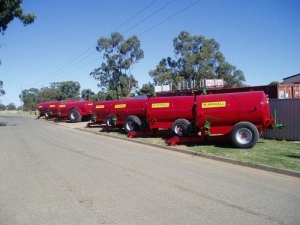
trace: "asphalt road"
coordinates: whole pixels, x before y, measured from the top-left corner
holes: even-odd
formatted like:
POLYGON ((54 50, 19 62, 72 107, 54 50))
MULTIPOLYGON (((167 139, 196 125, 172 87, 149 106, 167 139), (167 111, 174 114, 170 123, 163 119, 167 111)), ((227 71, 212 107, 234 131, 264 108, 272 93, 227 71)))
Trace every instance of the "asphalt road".
POLYGON ((265 225, 272 224, 300 224, 300 179, 214 161, 140 144, 103 136, 70 128, 65 126, 24 117, 12 116, 0 116, 0 225, 69 225, 128 224, 132 225, 157 224, 167 225, 184 224, 226 225, 255 224, 265 225))

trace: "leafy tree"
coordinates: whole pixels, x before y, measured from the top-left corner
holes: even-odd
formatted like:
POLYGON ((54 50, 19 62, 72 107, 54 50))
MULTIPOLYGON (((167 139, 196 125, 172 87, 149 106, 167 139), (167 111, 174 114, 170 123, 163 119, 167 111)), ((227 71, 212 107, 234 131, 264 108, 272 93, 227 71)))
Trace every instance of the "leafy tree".
POLYGON ((6 106, 2 104, 0 104, 0 111, 5 111, 6 110, 6 106))
POLYGON ((272 85, 279 84, 281 83, 277 81, 273 81, 268 85, 272 85))
POLYGON ((37 105, 37 101, 39 92, 39 89, 35 88, 29 88, 31 89, 26 89, 22 91, 22 92, 19 96, 20 99, 23 104, 23 109, 26 111, 32 110, 36 110, 37 105))
POLYGON ((90 100, 91 95, 94 95, 94 92, 90 89, 83 89, 81 92, 81 97, 86 100, 90 100))
POLYGON ((25 14, 22 9, 21 5, 23 1, 21 0, 1 0, 0 3, 0 31, 3 35, 7 28, 8 24, 16 18, 17 18, 22 22, 24 26, 28 25, 34 22, 36 15, 33 13, 25 14))
POLYGON ((50 85, 55 89, 57 89, 57 95, 56 99, 60 101, 60 100, 73 99, 79 99, 80 91, 80 85, 78 82, 70 81, 63 81, 65 82, 53 83, 50 85))
POLYGON ((144 84, 141 89, 137 91, 137 94, 140 95, 154 95, 154 84, 151 84, 149 81, 148 84, 144 84))
POLYGON ((48 87, 42 87, 39 92, 38 94, 38 98, 37 102, 39 103, 40 102, 44 102, 53 101, 57 99, 57 89, 52 88, 48 87))
POLYGON ((2 89, 3 85, 3 81, 0 80, 0 96, 4 95, 5 93, 6 92, 2 89))
POLYGON ((90 100, 94 101, 92 102, 99 101, 103 101, 107 100, 107 95, 108 97, 107 93, 103 92, 104 91, 100 91, 96 94, 94 94, 90 96, 90 100))
POLYGON ((114 99, 123 96, 130 96, 133 90, 138 87, 138 83, 132 74, 132 71, 134 64, 139 62, 144 57, 144 53, 140 46, 140 42, 137 36, 133 36, 125 40, 121 34, 117 32, 112 33, 110 38, 102 37, 98 40, 98 44, 96 48, 98 52, 103 52, 103 57, 104 61, 99 68, 94 69, 90 74, 94 79, 99 81, 98 85, 103 91, 108 93, 108 98, 112 98, 114 99))
POLYGON ((17 109, 14 103, 11 103, 6 106, 7 110, 16 110, 17 109))
POLYGON ((162 59, 156 67, 156 69, 149 71, 149 75, 153 78, 155 85, 159 84, 162 85, 172 83, 176 86, 181 81, 186 81, 188 82, 195 81, 199 84, 200 81, 204 79, 224 79, 225 85, 232 86, 242 86, 245 79, 243 72, 227 62, 223 54, 219 51, 220 45, 213 39, 207 39, 203 36, 192 36, 186 31, 182 31, 173 41, 175 56, 177 60, 175 60, 170 57, 162 59))

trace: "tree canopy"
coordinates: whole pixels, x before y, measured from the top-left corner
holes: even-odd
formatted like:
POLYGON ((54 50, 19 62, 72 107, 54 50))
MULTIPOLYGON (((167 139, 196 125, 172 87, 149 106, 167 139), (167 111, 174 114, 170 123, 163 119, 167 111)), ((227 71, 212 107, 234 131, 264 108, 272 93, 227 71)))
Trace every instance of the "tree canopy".
POLYGON ((163 58, 156 67, 156 69, 149 71, 149 75, 153 78, 155 84, 163 85, 172 83, 176 86, 179 82, 184 81, 188 82, 195 81, 199 84, 200 81, 204 79, 224 79, 225 85, 230 86, 242 86, 245 79, 242 70, 237 70, 235 66, 226 61, 219 49, 221 45, 213 39, 207 39, 203 36, 192 36, 186 31, 181 31, 179 35, 173 40, 174 51, 176 60, 172 59, 171 57, 163 58))
POLYGON ((9 24, 12 21, 16 18, 17 18, 22 22, 24 26, 28 25, 34 22, 36 15, 32 13, 25 14, 21 6, 23 0, 0 0, 0 31, 3 35, 9 24))
POLYGON ((94 69, 90 74, 94 79, 99 81, 98 86, 105 92, 109 93, 110 98, 127 97, 131 95, 133 90, 138 87, 138 81, 133 77, 132 71, 134 64, 139 62, 144 57, 144 53, 140 46, 140 42, 137 36, 133 36, 125 40, 123 36, 117 32, 113 32, 109 38, 102 37, 98 40, 96 50, 103 53, 103 57, 104 61, 99 68, 94 69))
POLYGON ((93 91, 90 89, 84 89, 81 91, 81 95, 82 99, 89 100, 90 100, 91 96, 95 95, 93 91))
POLYGON ((6 108, 8 110, 16 110, 17 109, 14 103, 11 103, 7 105, 6 108))
POLYGON ((25 111, 30 110, 35 110, 38 103, 43 102, 54 101, 58 101, 70 99, 77 99, 77 101, 80 97, 80 85, 78 82, 70 81, 65 81, 63 82, 57 82, 51 83, 49 87, 44 87, 40 89, 40 90, 36 88, 32 88, 23 90, 21 94, 19 96, 20 99, 23 104, 23 108, 25 111))
POLYGON ((6 92, 2 89, 3 85, 3 81, 0 80, 0 96, 4 95, 5 93, 6 92))

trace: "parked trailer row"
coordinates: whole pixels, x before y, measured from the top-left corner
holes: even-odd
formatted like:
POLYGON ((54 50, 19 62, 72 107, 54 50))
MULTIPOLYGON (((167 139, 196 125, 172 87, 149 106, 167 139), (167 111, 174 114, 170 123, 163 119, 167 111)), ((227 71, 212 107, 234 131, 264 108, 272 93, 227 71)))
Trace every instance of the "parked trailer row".
MULTIPOLYGON (((132 137, 146 131, 154 133, 162 129, 172 131, 176 136, 166 141, 170 145, 182 142, 203 141, 211 139, 213 137, 220 137, 232 141, 235 146, 242 148, 252 148, 256 143, 261 133, 267 129, 281 128, 283 126, 277 123, 275 118, 271 116, 270 109, 267 97, 263 91, 246 92, 189 96, 159 97, 153 97, 141 99, 126 99, 107 101, 97 101, 90 105, 90 114, 92 118, 92 124, 105 124, 106 127, 115 127, 124 128, 128 137, 132 137)), ((78 102, 66 102, 58 104, 66 106, 59 108, 60 117, 68 115, 71 122, 78 122, 79 118, 73 109, 78 102), (78 119, 71 119, 72 115, 78 119), (64 107, 65 112, 62 113, 64 107), (74 105, 74 107, 69 106, 74 105)))
POLYGON ((46 120, 47 119, 53 118, 57 120, 64 119, 68 119, 71 123, 79 122, 83 120, 90 120, 91 114, 91 108, 94 102, 90 101, 84 101, 68 100, 66 101, 56 101, 39 103, 37 107, 37 108, 39 112, 39 117, 45 116, 46 120))

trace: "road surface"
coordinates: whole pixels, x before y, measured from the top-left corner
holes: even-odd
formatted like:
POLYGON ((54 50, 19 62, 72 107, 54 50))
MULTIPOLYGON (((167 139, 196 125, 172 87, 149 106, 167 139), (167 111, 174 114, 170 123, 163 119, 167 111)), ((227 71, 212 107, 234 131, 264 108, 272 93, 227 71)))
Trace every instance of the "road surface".
POLYGON ((159 224, 167 225, 186 224, 224 225, 257 224, 261 225, 278 224, 300 224, 300 179, 219 162, 149 146, 94 134, 70 128, 65 126, 24 117, 14 116, 0 116, 0 225, 89 225, 112 224, 148 225, 159 224))

